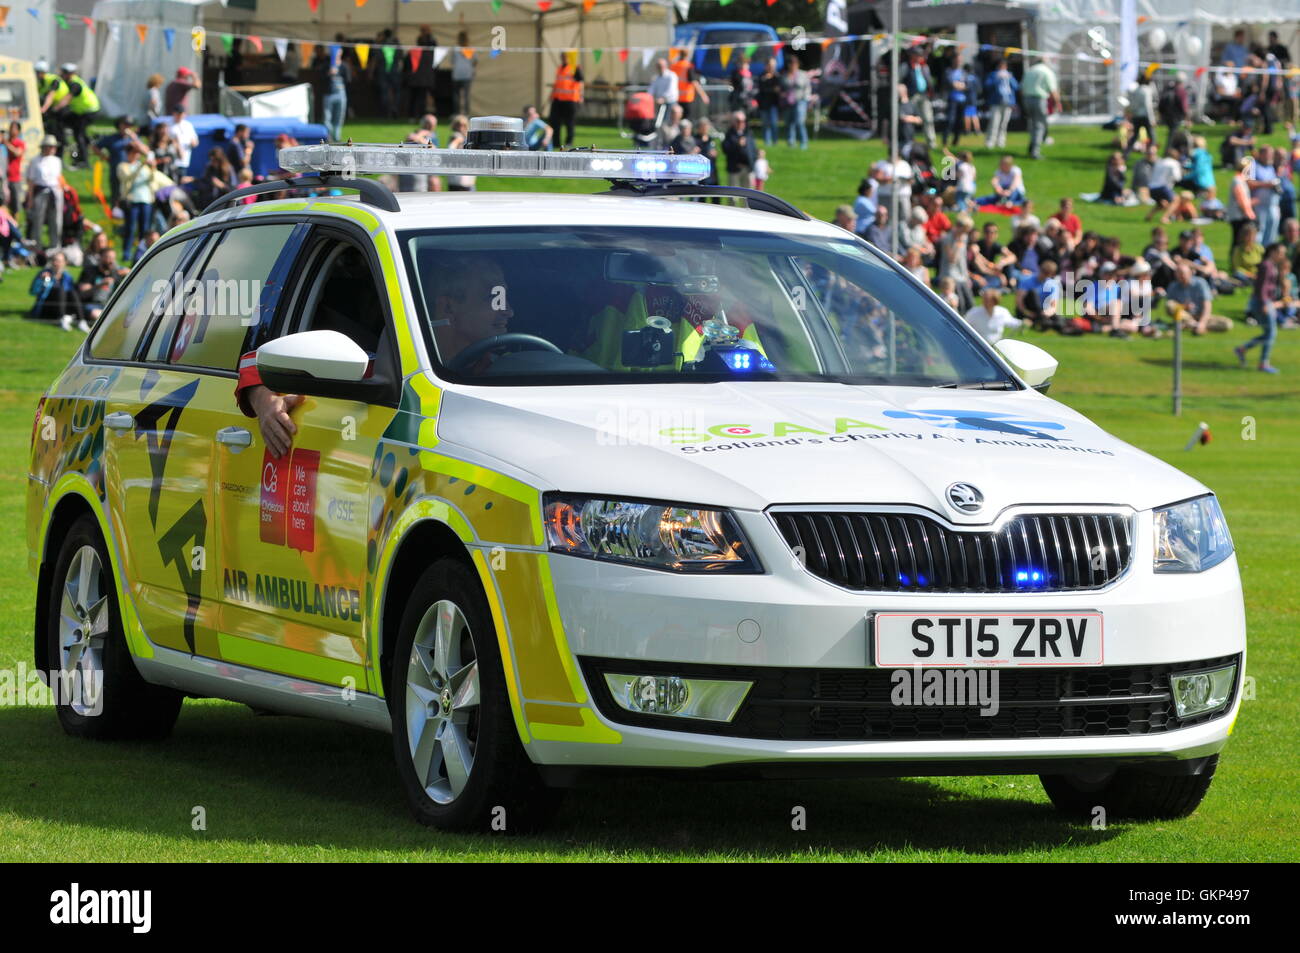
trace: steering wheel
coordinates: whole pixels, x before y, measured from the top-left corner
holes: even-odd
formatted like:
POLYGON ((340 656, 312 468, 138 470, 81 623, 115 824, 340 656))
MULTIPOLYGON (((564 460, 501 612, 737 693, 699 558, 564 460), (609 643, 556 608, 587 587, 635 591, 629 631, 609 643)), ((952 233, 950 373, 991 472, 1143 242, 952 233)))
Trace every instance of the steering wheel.
POLYGON ((562 350, 550 341, 535 335, 520 333, 505 333, 483 339, 470 345, 449 361, 447 365, 448 369, 456 373, 460 373, 471 367, 488 352, 499 350, 543 350, 563 355, 562 350))

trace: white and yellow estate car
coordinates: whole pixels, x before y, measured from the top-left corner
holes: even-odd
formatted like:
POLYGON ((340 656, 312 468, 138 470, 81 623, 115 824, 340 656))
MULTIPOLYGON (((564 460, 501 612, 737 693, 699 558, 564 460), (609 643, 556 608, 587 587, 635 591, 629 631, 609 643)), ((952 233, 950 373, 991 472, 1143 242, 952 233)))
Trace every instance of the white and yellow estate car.
MULTIPOLYGON (((1204 796, 1239 707, 1246 636, 1237 563, 1216 497, 1195 480, 1127 445, 1043 394, 1056 362, 1022 339, 991 347, 925 288, 874 248, 767 195, 697 184, 708 170, 697 155, 320 145, 283 150, 280 162, 300 178, 253 186, 228 199, 297 186, 361 192, 221 205, 164 237, 124 281, 94 332, 39 404, 32 433, 27 538, 38 589, 34 652, 43 670, 84 675, 94 690, 64 700, 57 713, 69 733, 94 738, 166 735, 186 695, 230 699, 264 710, 337 719, 393 733, 398 770, 418 819, 443 828, 482 829, 500 807, 512 831, 543 824, 561 786, 592 770, 693 769, 762 776, 1038 773, 1060 808, 1144 817, 1188 814, 1204 796), (365 172, 609 178, 601 194, 461 193, 395 195, 365 172), (270 394, 298 395, 291 449, 277 457, 234 398, 243 355, 270 394)), ((485 122, 497 138, 473 143, 510 146, 509 122, 485 122)))

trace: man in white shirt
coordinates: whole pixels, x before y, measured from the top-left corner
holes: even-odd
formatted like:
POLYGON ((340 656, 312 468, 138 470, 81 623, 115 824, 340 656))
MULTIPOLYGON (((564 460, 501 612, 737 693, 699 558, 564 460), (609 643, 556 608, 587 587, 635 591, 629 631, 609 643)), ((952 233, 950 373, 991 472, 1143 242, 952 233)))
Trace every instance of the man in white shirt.
POLYGON ((1002 339, 1004 329, 1021 327, 1023 322, 1011 314, 1009 310, 999 304, 1000 291, 995 288, 986 288, 981 294, 981 303, 968 311, 965 316, 966 322, 992 345, 1002 339))
POLYGON ((1146 216, 1145 221, 1149 221, 1158 212, 1162 213, 1162 223, 1168 221, 1168 217, 1163 214, 1173 202, 1175 197, 1175 189, 1183 174, 1180 153, 1175 149, 1155 163, 1150 174, 1148 185, 1150 196, 1156 203, 1146 216))
POLYGON ((657 76, 649 84, 649 92, 656 105, 667 104, 676 104, 678 100, 678 76, 670 69, 666 59, 661 58, 656 61, 657 76))
POLYGON ((28 240, 39 243, 41 229, 43 225, 47 226, 49 240, 45 247, 56 248, 62 245, 61 237, 64 208, 62 185, 63 163, 56 153, 60 143, 54 135, 46 135, 41 144, 41 153, 29 163, 26 176, 28 185, 26 202, 28 214, 28 240))
POLYGON ((179 174, 184 174, 188 169, 193 150, 198 147, 199 141, 196 131, 193 126, 186 117, 186 112, 183 105, 179 105, 172 112, 169 125, 171 137, 176 144, 178 159, 179 174))

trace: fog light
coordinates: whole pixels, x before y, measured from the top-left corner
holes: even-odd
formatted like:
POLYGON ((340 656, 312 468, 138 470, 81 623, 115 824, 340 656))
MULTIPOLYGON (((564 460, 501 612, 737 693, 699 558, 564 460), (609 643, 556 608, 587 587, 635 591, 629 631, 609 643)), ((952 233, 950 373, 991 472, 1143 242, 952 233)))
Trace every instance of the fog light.
POLYGON ((1203 672, 1172 675, 1171 684, 1178 717, 1184 718, 1216 710, 1225 706, 1230 698, 1235 682, 1236 668, 1234 664, 1224 668, 1203 672))
POLYGON ((606 673, 604 678, 614 700, 621 708, 634 713, 722 721, 731 721, 752 684, 746 681, 728 681, 691 678, 667 675, 634 675, 606 673))

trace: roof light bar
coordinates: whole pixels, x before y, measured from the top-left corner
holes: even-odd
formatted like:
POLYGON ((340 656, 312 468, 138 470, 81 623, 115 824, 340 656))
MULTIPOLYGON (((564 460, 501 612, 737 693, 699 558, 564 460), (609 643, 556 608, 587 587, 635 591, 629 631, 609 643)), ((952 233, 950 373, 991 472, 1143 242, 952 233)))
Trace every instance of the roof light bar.
POLYGON ((583 151, 549 153, 506 150, 448 149, 431 148, 415 144, 323 144, 290 147, 279 150, 278 161, 282 169, 296 173, 337 173, 349 178, 362 174, 429 174, 608 179, 650 182, 697 182, 709 176, 710 161, 704 156, 645 152, 583 151))

